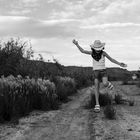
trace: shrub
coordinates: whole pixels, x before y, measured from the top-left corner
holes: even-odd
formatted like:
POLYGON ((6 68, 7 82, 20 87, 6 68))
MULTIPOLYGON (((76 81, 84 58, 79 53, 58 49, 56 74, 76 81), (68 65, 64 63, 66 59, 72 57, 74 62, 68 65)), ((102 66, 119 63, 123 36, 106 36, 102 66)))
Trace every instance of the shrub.
POLYGON ((116 109, 112 106, 114 105, 107 105, 104 109, 104 114, 106 118, 111 119, 115 119, 116 113, 116 109))
POLYGON ((116 104, 122 104, 123 103, 122 100, 122 95, 118 94, 115 95, 115 100, 116 104))
POLYGON ((69 77, 70 77, 74 78, 76 83, 76 88, 79 89, 82 87, 84 87, 88 86, 93 85, 93 75, 92 70, 90 70, 82 68, 74 69, 73 67, 73 69, 68 71, 68 69, 66 73, 69 77))
POLYGON ((69 77, 58 77, 54 79, 56 86, 56 90, 58 97, 59 100, 62 101, 67 101, 68 97, 69 96, 76 92, 76 84, 74 79, 69 77))
POLYGON ((128 83, 129 85, 128 80, 123 80, 122 83, 122 85, 128 85, 128 83))
POLYGON ((1 90, 0 97, 1 104, 0 113, 0 118, 2 118, 5 120, 12 120, 10 119, 14 116, 22 116, 27 114, 31 111, 35 109, 48 110, 53 109, 57 109, 59 104, 58 103, 58 99, 56 93, 56 88, 54 84, 48 80, 36 79, 38 80, 32 79, 24 79, 20 76, 16 77, 10 76, 6 78, 4 77, 0 78, 0 92, 1 90))
POLYGON ((95 100, 95 96, 96 95, 92 94, 90 95, 90 99, 85 106, 85 108, 90 109, 94 108, 96 103, 95 100))
POLYGON ((105 94, 100 94, 99 97, 99 102, 101 106, 111 105, 110 104, 112 103, 112 99, 110 95, 107 93, 105 94))
POLYGON ((140 89, 140 79, 138 83, 137 82, 137 87, 139 87, 140 89))
POLYGON ((128 101, 129 105, 130 106, 134 106, 135 101, 133 100, 135 99, 131 99, 128 101))
MULTIPOLYGON (((109 105, 113 102, 112 101, 111 95, 110 97, 107 93, 105 94, 99 94, 99 102, 100 106, 104 106, 109 105)), ((95 95, 96 94, 91 94, 90 96, 90 100, 88 102, 86 106, 86 108, 90 108, 88 109, 94 108, 96 104, 95 95)))

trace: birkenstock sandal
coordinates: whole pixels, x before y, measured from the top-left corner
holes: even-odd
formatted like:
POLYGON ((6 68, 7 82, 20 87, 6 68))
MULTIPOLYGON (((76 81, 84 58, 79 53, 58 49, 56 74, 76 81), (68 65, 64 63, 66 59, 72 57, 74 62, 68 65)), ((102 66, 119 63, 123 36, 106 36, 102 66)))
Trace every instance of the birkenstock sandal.
POLYGON ((94 112, 98 113, 99 111, 100 113, 100 105, 95 105, 94 112))

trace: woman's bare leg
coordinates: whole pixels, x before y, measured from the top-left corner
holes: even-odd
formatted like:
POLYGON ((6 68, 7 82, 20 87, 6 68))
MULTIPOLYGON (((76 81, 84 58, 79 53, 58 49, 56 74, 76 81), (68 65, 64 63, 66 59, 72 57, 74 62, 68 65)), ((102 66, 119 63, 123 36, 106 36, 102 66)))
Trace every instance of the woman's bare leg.
POLYGON ((99 105, 99 80, 97 79, 94 80, 95 88, 95 95, 96 105, 99 105))
POLYGON ((107 87, 107 90, 111 98, 115 98, 112 96, 114 96, 112 91, 113 87, 113 85, 108 81, 108 77, 103 77, 102 80, 104 87, 107 87))

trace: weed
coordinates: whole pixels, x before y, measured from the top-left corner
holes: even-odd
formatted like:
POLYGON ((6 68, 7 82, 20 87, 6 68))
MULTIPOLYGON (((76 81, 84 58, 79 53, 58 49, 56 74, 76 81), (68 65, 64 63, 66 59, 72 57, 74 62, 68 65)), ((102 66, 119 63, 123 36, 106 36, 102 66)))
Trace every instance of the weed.
MULTIPOLYGON (((105 93, 107 94, 99 94, 99 100, 100 106, 103 106, 110 105, 112 101, 112 98, 108 95, 110 94, 105 93)), ((90 96, 90 100, 88 102, 85 107, 89 109, 94 108, 96 104, 95 95, 96 94, 91 94, 90 96)))
POLYGON ((116 113, 116 109, 112 106, 114 105, 108 105, 106 106, 105 106, 104 110, 104 114, 106 118, 111 119, 115 119, 116 113))
POLYGON ((134 106, 134 101, 135 103, 134 99, 131 99, 128 101, 129 105, 130 106, 134 106))
POLYGON ((118 94, 115 95, 115 100, 116 104, 122 104, 122 95, 118 94))

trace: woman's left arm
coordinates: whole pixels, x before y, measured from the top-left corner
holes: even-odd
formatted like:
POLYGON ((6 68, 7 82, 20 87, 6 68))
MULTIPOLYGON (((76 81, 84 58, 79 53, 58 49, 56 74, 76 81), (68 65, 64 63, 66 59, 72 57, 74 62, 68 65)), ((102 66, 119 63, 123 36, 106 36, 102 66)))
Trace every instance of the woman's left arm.
POLYGON ((112 62, 116 64, 121 66, 122 67, 127 67, 127 65, 123 63, 119 62, 111 57, 104 51, 103 54, 105 56, 112 62))

